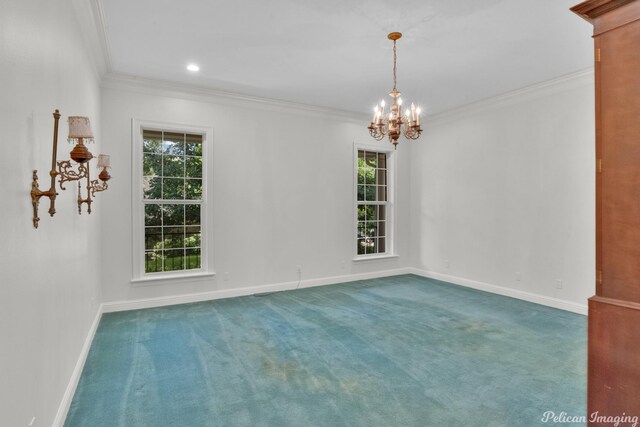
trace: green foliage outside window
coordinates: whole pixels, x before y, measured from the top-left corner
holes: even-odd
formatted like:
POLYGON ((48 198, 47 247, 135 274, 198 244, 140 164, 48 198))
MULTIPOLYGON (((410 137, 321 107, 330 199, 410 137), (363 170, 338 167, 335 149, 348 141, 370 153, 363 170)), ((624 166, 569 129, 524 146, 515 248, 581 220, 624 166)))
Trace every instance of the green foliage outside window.
POLYGON ((358 202, 357 209, 358 220, 357 225, 357 255, 382 253, 386 252, 386 213, 387 191, 387 162, 386 153, 381 153, 359 150, 357 162, 357 198, 358 202))
POLYGON ((143 186, 145 202, 145 272, 150 273, 166 271, 197 269, 201 267, 201 208, 198 202, 202 200, 203 182, 202 135, 196 135, 144 130, 143 135, 143 186))

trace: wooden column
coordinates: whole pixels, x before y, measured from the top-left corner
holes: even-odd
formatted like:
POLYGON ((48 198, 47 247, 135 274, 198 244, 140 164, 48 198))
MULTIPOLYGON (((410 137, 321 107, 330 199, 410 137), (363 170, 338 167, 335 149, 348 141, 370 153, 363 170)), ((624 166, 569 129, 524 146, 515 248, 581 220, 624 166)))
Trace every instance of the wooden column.
MULTIPOLYGON (((640 0, 588 0, 570 9, 594 25, 594 43, 596 106, 596 294, 589 301, 588 400, 588 417, 597 412, 601 416, 640 416, 640 0)), ((611 422, 590 421, 589 426, 610 426, 611 422)))

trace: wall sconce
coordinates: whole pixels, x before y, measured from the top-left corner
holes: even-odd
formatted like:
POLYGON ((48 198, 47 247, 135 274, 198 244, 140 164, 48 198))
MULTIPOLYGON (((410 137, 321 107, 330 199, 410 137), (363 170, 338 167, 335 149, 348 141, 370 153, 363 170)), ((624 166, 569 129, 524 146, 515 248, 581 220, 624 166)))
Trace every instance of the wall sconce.
POLYGON ((68 118, 69 128, 68 141, 76 143, 70 154, 71 159, 79 165, 75 171, 70 160, 57 161, 58 124, 61 116, 58 110, 53 113, 54 122, 53 147, 51 169, 49 173, 51 180, 50 188, 46 190, 39 189, 37 170, 33 171, 32 180, 31 197, 33 209, 33 224, 36 229, 39 222, 38 211, 40 198, 46 195, 50 200, 50 206, 48 212, 52 217, 56 213, 55 202, 57 196, 56 187, 56 177, 59 177, 60 190, 66 190, 64 183, 78 180, 78 211, 81 215, 82 204, 87 203, 87 213, 91 213, 92 198, 97 193, 108 189, 107 182, 111 177, 107 170, 110 166, 110 157, 101 153, 98 157, 98 168, 102 168, 97 180, 91 180, 90 175, 89 161, 94 157, 84 144, 85 139, 89 142, 93 142, 93 135, 90 122, 88 117, 72 116, 68 118), (82 181, 86 177, 86 199, 82 195, 82 181))

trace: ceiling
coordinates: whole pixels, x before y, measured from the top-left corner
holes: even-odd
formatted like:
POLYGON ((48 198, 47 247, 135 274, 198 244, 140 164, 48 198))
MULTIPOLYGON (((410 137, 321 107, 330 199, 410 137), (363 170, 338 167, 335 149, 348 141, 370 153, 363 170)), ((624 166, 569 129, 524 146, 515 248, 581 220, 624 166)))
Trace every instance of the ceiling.
POLYGON ((367 113, 392 89, 392 43, 386 37, 389 32, 400 31, 404 35, 398 42, 398 87, 406 101, 411 101, 433 114, 592 66, 592 26, 568 10, 580 0, 407 0, 400 2, 376 0, 231 0, 100 0, 112 72, 182 83, 251 95, 367 113), (201 70, 195 74, 186 70, 187 63, 197 63, 201 70))

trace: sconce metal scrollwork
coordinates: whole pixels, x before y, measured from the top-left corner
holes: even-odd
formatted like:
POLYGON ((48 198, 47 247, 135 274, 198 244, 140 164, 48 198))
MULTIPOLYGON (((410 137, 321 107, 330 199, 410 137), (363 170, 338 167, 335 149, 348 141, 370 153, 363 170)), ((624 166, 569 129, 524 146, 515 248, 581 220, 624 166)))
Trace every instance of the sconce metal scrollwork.
POLYGON ((102 169, 97 180, 90 180, 90 174, 89 161, 94 158, 84 144, 84 140, 93 141, 93 135, 88 117, 74 116, 69 116, 69 132, 68 141, 77 142, 70 154, 71 159, 78 164, 76 171, 70 160, 57 161, 58 124, 61 116, 58 110, 53 113, 54 121, 53 150, 52 157, 52 166, 50 172, 51 182, 49 190, 41 190, 39 186, 37 170, 33 170, 31 193, 31 197, 33 209, 33 225, 37 229, 39 221, 38 212, 40 199, 44 196, 50 198, 50 206, 48 213, 52 216, 56 213, 55 202, 57 196, 55 179, 59 177, 60 190, 66 190, 64 184, 67 182, 78 181, 78 210, 81 214, 83 204, 87 203, 87 213, 91 213, 92 198, 97 193, 108 189, 107 181, 111 178, 107 169, 110 168, 110 157, 101 153, 98 157, 98 167, 102 169), (82 195, 82 187, 81 180, 86 178, 86 199, 82 195))

